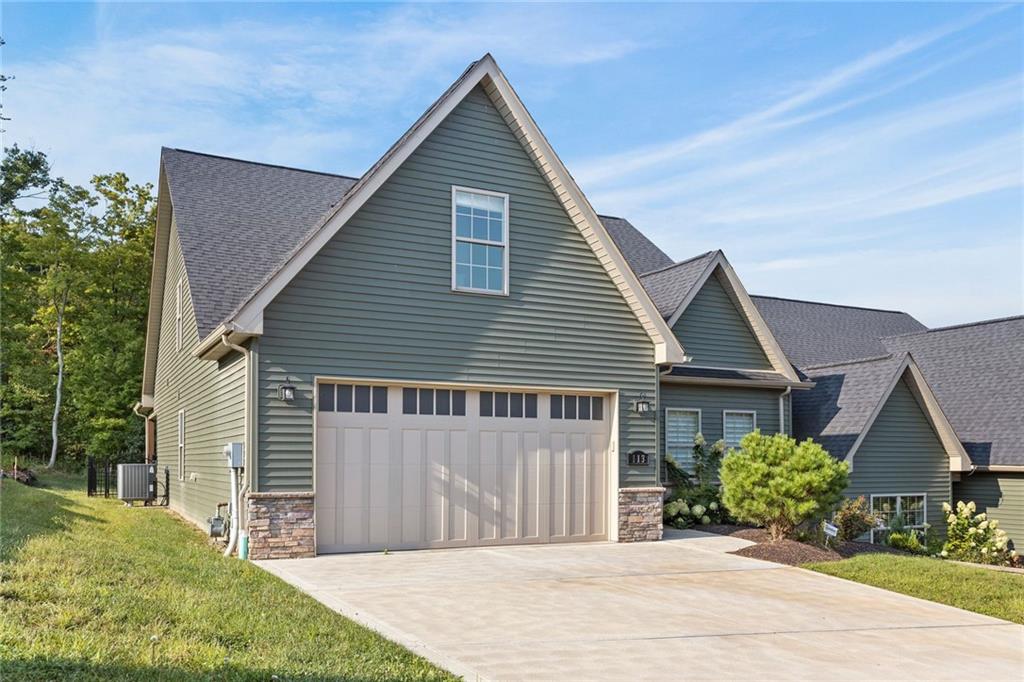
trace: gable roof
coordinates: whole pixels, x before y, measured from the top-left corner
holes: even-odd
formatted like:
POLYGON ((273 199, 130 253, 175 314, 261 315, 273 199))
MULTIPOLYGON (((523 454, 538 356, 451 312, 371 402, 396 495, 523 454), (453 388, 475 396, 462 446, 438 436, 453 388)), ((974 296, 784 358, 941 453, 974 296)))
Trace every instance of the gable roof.
POLYGON ((926 330, 927 327, 905 312, 866 308, 756 295, 751 298, 790 360, 799 367, 842 362, 888 354, 881 337, 926 330))
POLYGON ((798 382, 799 378, 735 272, 722 251, 717 249, 643 275, 640 280, 670 328, 674 326, 684 311, 704 285, 716 272, 720 273, 722 286, 750 328, 775 371, 791 382, 798 382))
POLYGON ((710 251, 691 258, 641 275, 640 280, 663 317, 670 318, 701 278, 710 263, 719 252, 710 251))
MULTIPOLYGON (((476 86, 483 88, 535 164, 652 341, 657 363, 684 362, 683 351, 605 227, 548 143, 490 55, 473 63, 393 146, 359 179, 173 150, 162 153, 159 186, 157 232, 152 279, 143 390, 143 405, 151 394, 163 288, 152 284, 161 281, 172 212, 183 233, 183 252, 202 340, 194 354, 212 359, 226 350, 219 342, 224 333, 235 343, 262 333, 262 310, 446 117, 476 86)), ((645 253, 640 262, 658 262, 657 249, 624 220, 610 218, 611 229, 645 253)))
POLYGON ((969 470, 971 462, 914 359, 909 353, 902 352, 847 362, 805 368, 804 373, 815 382, 814 389, 793 393, 793 430, 798 439, 812 438, 838 459, 853 462, 855 454, 897 383, 906 377, 915 396, 939 437, 949 457, 952 471, 969 470))
POLYGON ((979 468, 998 467, 1024 467, 1024 315, 949 327, 885 338, 880 341, 892 352, 910 352, 922 369, 940 404, 972 460, 979 468))
POLYGON ((673 265, 673 260, 627 220, 622 218, 602 215, 599 218, 636 275, 640 275, 673 265))
POLYGON ((200 338, 207 336, 240 302, 244 300, 308 233, 319 217, 339 201, 356 182, 355 178, 244 161, 181 150, 165 148, 161 154, 187 274, 200 338))

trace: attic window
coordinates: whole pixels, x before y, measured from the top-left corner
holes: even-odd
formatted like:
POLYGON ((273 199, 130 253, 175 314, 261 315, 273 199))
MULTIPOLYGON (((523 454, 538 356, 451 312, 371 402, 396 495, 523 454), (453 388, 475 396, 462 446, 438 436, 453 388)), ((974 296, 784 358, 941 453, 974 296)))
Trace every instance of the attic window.
POLYGON ((183 344, 183 306, 184 280, 180 277, 177 282, 176 293, 175 328, 176 350, 180 351, 183 344))
POLYGON ((470 189, 452 186, 452 289, 458 291, 503 295, 508 295, 508 195, 484 190, 470 189))

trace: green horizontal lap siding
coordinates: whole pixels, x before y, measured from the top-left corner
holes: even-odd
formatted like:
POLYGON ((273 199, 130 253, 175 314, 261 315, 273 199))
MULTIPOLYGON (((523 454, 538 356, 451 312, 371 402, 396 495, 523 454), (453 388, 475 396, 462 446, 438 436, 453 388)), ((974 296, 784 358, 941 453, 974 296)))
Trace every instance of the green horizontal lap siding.
POLYGON ((946 525, 941 507, 943 502, 950 502, 951 482, 948 456, 925 414, 904 379, 898 382, 854 457, 847 494, 853 497, 892 494, 927 494, 927 521, 939 534, 944 534, 946 525))
POLYGON ((715 272, 702 287, 672 327, 694 365, 701 366, 771 370, 772 366, 741 312, 732 301, 719 279, 719 271, 715 272))
POLYGON ((176 225, 173 220, 168 251, 167 279, 164 285, 164 302, 159 336, 154 399, 157 427, 157 455, 159 465, 170 467, 170 506, 199 524, 213 514, 218 503, 227 501, 229 496, 229 474, 222 451, 226 442, 243 440, 245 363, 241 356, 234 353, 219 362, 201 361, 191 353, 199 341, 196 323, 182 260, 176 225), (186 280, 183 310, 183 345, 180 351, 176 349, 175 328, 176 288, 179 277, 186 280), (182 408, 186 413, 185 448, 185 481, 178 481, 177 432, 177 413, 182 408), (197 480, 188 480, 194 472, 197 480))
POLYGON ((987 513, 990 519, 998 519, 1000 528, 1006 531, 1018 551, 1024 550, 1024 473, 996 473, 978 472, 952 484, 954 500, 974 501, 977 507, 977 511, 987 513))
POLYGON ((620 477, 623 484, 642 485, 656 483, 656 467, 627 468, 624 453, 637 449, 655 453, 655 419, 632 414, 628 406, 641 392, 654 397, 657 388, 652 344, 619 292, 546 183, 482 90, 477 89, 453 112, 265 310, 259 357, 258 484, 261 491, 309 490, 312 486, 313 378, 318 376, 575 387, 620 390, 620 477), (451 185, 503 192, 510 195, 510 295, 506 297, 451 292, 451 185), (287 379, 297 386, 297 399, 289 405, 277 400, 277 386, 287 379))
POLYGON ((757 389, 753 388, 673 384, 663 383, 661 387, 660 435, 663 451, 665 446, 664 421, 665 408, 701 409, 701 432, 709 444, 723 438, 723 411, 756 411, 756 426, 763 434, 773 434, 779 432, 779 399, 782 389, 757 389))

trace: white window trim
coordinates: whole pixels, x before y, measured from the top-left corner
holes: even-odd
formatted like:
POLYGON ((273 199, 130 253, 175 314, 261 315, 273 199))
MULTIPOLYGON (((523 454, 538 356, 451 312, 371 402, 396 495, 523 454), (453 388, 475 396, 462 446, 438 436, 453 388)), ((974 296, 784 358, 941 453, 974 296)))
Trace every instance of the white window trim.
POLYGON ((184 279, 179 277, 176 287, 175 337, 176 341, 176 350, 181 351, 183 344, 183 309, 184 279))
POLYGON ((730 447, 738 447, 739 443, 734 444, 730 444, 727 439, 727 432, 726 423, 728 415, 752 415, 752 431, 757 429, 757 414, 756 410, 723 410, 722 415, 722 439, 726 441, 726 445, 730 447))
POLYGON ((509 270, 510 234, 509 195, 504 193, 462 186, 452 185, 451 192, 451 290, 457 292, 501 296, 509 296, 509 270), (458 191, 480 194, 502 198, 504 202, 503 219, 503 240, 500 242, 470 238, 456 238, 456 195, 458 191), (501 246, 503 250, 503 287, 501 292, 485 289, 479 289, 468 287, 458 287, 456 280, 456 259, 457 245, 458 241, 493 246, 501 246))
MULTIPOLYGON (((874 515, 874 498, 897 497, 897 514, 902 514, 902 497, 923 497, 923 520, 921 524, 905 524, 905 528, 922 529, 928 525, 928 494, 924 492, 910 493, 882 493, 869 495, 869 511, 874 515)), ((875 543, 875 530, 888 530, 889 526, 881 526, 876 528, 872 528, 870 532, 870 543, 875 543)))
MULTIPOLYGON (((669 449, 668 432, 668 424, 669 418, 672 413, 696 413, 698 418, 697 421, 697 434, 703 433, 702 418, 702 410, 698 408, 665 407, 665 446, 666 454, 669 449)), ((690 443, 690 447, 692 451, 693 443, 690 443)))
POLYGON ((178 479, 182 482, 185 478, 185 410, 183 409, 178 411, 177 416, 177 445, 178 451, 177 455, 178 475, 178 479))

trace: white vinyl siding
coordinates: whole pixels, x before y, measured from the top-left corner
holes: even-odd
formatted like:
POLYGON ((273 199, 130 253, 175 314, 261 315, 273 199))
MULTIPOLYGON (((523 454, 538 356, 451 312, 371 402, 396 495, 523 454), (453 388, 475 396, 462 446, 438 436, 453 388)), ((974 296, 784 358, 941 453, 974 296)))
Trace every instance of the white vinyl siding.
POLYGON ((508 195, 489 191, 452 187, 452 289, 459 291, 508 295, 508 195))
POLYGON ((701 431, 701 410, 690 409, 666 408, 665 417, 666 452, 684 471, 693 471, 693 449, 695 436, 701 431))
POLYGON ((181 409, 177 414, 177 460, 178 476, 179 480, 185 480, 185 411, 181 409))
POLYGON ((723 412, 724 438, 728 447, 738 447, 742 438, 752 431, 756 428, 756 412, 750 411, 731 411, 727 410, 723 412))
POLYGON ((871 530, 872 542, 882 537, 896 516, 903 516, 904 527, 919 529, 923 529, 927 522, 927 494, 887 494, 871 496, 871 510, 879 519, 880 528, 871 530))
POLYGON ((175 328, 175 344, 176 350, 180 351, 183 344, 183 294, 184 284, 183 279, 179 279, 176 288, 175 328))

